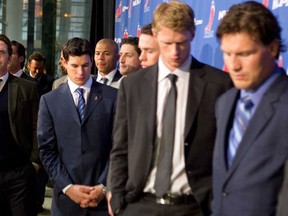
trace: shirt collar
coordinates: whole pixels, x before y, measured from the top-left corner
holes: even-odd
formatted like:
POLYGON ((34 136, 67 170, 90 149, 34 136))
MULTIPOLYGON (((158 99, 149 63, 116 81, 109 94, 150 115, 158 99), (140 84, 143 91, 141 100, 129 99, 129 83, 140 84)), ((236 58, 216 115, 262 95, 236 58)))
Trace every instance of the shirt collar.
POLYGON ((70 90, 72 93, 76 91, 77 87, 78 89, 79 87, 84 89, 86 93, 87 92, 91 92, 90 91, 92 84, 92 77, 90 76, 89 78, 83 86, 79 86, 74 83, 73 83, 69 77, 67 77, 68 87, 69 85, 70 90))
MULTIPOLYGON (((108 84, 110 81, 111 83, 116 73, 117 69, 115 68, 114 70, 110 72, 106 75, 104 77, 108 79, 108 84)), ((103 76, 101 76, 101 75, 98 71, 97 81, 100 82, 101 78, 103 78, 103 76)))
POLYGON ((6 74, 4 76, 0 77, 1 80, 2 78, 2 85, 4 86, 8 79, 9 75, 9 74, 7 71, 6 74))
POLYGON ((14 74, 12 75, 19 77, 21 76, 23 72, 21 68, 20 70, 19 70, 14 74))
POLYGON ((161 55, 158 62, 159 71, 158 78, 158 82, 159 82, 165 78, 171 73, 172 73, 176 75, 180 78, 184 78, 186 77, 182 75, 184 75, 183 72, 185 73, 186 72, 190 73, 190 69, 192 61, 192 57, 190 54, 189 56, 186 60, 180 67, 175 69, 174 71, 170 71, 165 65, 162 60, 161 55))
POLYGON ((269 88, 272 84, 282 72, 280 68, 276 65, 276 67, 275 69, 268 78, 255 89, 251 90, 244 90, 244 89, 240 91, 240 97, 242 98, 247 96, 250 95, 251 99, 253 103, 253 104, 257 105, 261 102, 260 101, 265 93, 269 88))

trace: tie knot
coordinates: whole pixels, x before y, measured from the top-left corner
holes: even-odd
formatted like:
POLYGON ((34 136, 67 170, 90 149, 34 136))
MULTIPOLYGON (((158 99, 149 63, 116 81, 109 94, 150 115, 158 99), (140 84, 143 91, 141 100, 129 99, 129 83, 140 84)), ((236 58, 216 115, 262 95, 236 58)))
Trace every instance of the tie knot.
POLYGON ((246 110, 250 110, 254 105, 250 95, 243 97, 241 100, 244 105, 244 106, 246 110))
POLYGON ((170 74, 167 76, 171 82, 172 85, 175 85, 177 78, 178 78, 177 75, 173 74, 170 74))
POLYGON ((107 84, 108 80, 108 78, 104 77, 103 76, 100 80, 103 84, 107 84))
POLYGON ((83 93, 84 89, 82 88, 77 88, 76 91, 79 95, 83 95, 83 93))

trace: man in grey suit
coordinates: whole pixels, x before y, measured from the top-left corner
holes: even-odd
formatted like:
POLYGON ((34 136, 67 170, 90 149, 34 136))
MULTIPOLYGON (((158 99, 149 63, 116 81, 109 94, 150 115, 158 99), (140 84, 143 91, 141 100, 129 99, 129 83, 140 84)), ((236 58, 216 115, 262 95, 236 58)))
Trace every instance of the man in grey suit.
POLYGON ((90 76, 93 58, 93 49, 87 40, 79 38, 72 38, 64 45, 63 52, 63 66, 67 69, 68 78, 67 82, 63 84, 56 89, 42 96, 40 102, 38 118, 37 132, 40 156, 43 164, 53 183, 53 189, 52 214, 58 216, 75 215, 104 216, 108 215, 106 199, 104 199, 106 191, 106 178, 108 170, 108 161, 109 155, 112 145, 112 130, 117 90, 97 82, 90 76))
POLYGON ((202 63, 193 58, 190 53, 190 45, 195 33, 194 14, 190 6, 182 2, 173 1, 160 4, 154 13, 153 24, 153 32, 159 44, 161 54, 158 63, 130 75, 122 80, 118 94, 114 131, 114 140, 109 173, 110 187, 112 194, 110 214, 123 214, 127 216, 166 215, 182 215, 206 216, 210 214, 210 203, 212 196, 211 186, 212 178, 212 153, 216 131, 214 112, 214 107, 217 97, 231 87, 231 82, 228 75, 222 71, 202 63), (169 150, 165 150, 165 146, 169 146, 169 150), (167 171, 165 175, 161 172, 167 171))
POLYGON ((288 114, 287 110, 288 98, 288 80, 283 70, 277 66, 276 61, 283 48, 281 37, 281 29, 274 15, 264 6, 260 3, 250 1, 232 6, 221 22, 217 30, 217 36, 220 40, 225 62, 235 87, 223 95, 216 104, 217 132, 213 162, 213 200, 212 204, 213 216, 271 216, 276 214, 277 199, 284 175, 284 167, 288 154, 288 135, 287 130, 288 114))

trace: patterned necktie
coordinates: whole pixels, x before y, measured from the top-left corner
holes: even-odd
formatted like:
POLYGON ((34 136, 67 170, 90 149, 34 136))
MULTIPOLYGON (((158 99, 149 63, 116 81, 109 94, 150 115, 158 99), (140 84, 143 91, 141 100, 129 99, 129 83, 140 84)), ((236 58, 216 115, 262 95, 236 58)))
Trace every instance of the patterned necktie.
POLYGON ((248 125, 249 121, 251 117, 251 111, 254 104, 253 103, 250 96, 249 95, 245 97, 240 99, 240 101, 239 105, 236 109, 236 111, 233 123, 233 127, 230 133, 228 151, 228 163, 229 167, 230 167, 235 156, 243 136, 248 125))
POLYGON ((167 76, 171 82, 171 87, 167 97, 166 102, 163 113, 162 124, 162 133, 160 141, 160 148, 158 158, 157 166, 157 170, 154 188, 156 192, 156 196, 161 197, 168 192, 171 186, 172 161, 173 157, 174 141, 175 130, 176 114, 177 89, 176 85, 177 75, 171 74, 167 76))
POLYGON ((103 77, 100 79, 101 83, 102 83, 106 85, 107 85, 108 81, 108 79, 109 78, 103 77))
POLYGON ((77 109, 81 122, 82 122, 82 121, 84 117, 86 105, 85 104, 84 93, 84 89, 80 88, 77 88, 76 91, 79 95, 77 109))

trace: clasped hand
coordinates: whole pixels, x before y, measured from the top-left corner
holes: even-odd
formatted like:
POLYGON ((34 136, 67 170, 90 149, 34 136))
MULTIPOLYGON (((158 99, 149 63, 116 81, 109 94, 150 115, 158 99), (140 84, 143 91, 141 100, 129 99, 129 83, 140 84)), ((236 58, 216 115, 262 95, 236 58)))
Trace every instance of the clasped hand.
POLYGON ((103 190, 99 185, 94 186, 94 187, 82 185, 73 185, 66 191, 66 195, 72 200, 83 208, 92 207, 97 207, 98 205, 104 197, 103 190))

